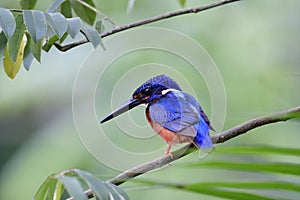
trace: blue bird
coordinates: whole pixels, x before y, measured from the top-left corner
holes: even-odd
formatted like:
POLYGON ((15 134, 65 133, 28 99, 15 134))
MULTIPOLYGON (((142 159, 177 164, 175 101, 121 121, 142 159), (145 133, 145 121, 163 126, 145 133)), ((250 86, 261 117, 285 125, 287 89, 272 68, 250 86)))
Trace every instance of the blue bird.
POLYGON ((100 123, 103 123, 137 106, 144 104, 146 105, 146 118, 149 123, 155 132, 161 136, 165 140, 168 146, 164 154, 168 154, 172 157, 170 149, 173 144, 184 143, 192 143, 195 147, 200 148, 207 153, 213 148, 213 144, 209 135, 209 131, 214 129, 210 126, 210 121, 197 101, 194 97, 182 91, 178 84, 166 75, 160 75, 155 77, 154 77, 144 83, 133 92, 131 99, 104 118, 100 123))

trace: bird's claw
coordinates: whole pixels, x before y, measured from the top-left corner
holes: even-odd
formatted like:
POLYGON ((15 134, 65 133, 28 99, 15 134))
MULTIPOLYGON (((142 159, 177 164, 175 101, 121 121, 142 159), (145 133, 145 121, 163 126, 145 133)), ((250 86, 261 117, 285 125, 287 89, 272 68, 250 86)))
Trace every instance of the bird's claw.
POLYGON ((167 155, 169 155, 173 160, 173 156, 170 152, 171 146, 171 144, 168 144, 168 146, 164 154, 167 155))
POLYGON ((171 153, 168 151, 167 151, 163 154, 168 155, 173 159, 174 158, 172 154, 173 153, 171 153))

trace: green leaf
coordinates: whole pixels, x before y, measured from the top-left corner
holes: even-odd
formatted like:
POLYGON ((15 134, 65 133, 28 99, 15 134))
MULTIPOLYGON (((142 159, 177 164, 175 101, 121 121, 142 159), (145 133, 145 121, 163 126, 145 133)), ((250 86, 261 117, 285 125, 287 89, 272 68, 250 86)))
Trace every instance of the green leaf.
POLYGON ((77 35, 82 27, 82 23, 79 17, 77 17, 73 18, 67 19, 68 24, 68 28, 67 31, 73 39, 76 35, 77 35))
POLYGON ((104 181, 102 181, 99 179, 90 174, 90 173, 76 169, 73 171, 76 172, 87 184, 91 190, 92 190, 96 197, 100 198, 102 200, 109 199, 109 195, 105 186, 106 186, 104 181))
POLYGON ((29 34, 26 34, 27 40, 24 51, 23 62, 23 64, 26 70, 29 71, 31 65, 34 58, 34 57, 31 51, 31 38, 29 34))
POLYGON ((65 0, 54 0, 54 1, 51 5, 49 9, 48 8, 47 13, 54 13, 65 0))
POLYGON ((237 200, 245 199, 250 200, 271 200, 274 198, 271 198, 259 195, 249 193, 245 192, 233 191, 225 190, 217 188, 204 186, 202 184, 202 187, 188 186, 183 186, 181 189, 194 192, 208 195, 213 196, 224 198, 232 199, 237 200))
POLYGON ((114 190, 121 200, 129 200, 129 197, 125 191, 119 187, 113 184, 108 183, 106 184, 110 185, 110 187, 114 190))
MULTIPOLYGON (((257 188, 252 184, 257 184, 255 183, 250 184, 252 183, 229 183, 223 182, 225 183, 206 182, 187 184, 178 184, 162 182, 158 181, 140 180, 136 180, 133 182, 135 182, 152 186, 163 186, 171 188, 194 192, 198 193, 222 198, 239 200, 241 199, 254 200, 258 199, 263 200, 271 200, 272 198, 267 197, 252 193, 238 191, 234 191, 238 188, 239 190, 242 189, 255 189, 257 188), (239 188, 239 184, 242 186, 240 187, 239 188)), ((275 189, 275 188, 271 186, 279 186, 279 182, 277 185, 268 185, 271 187, 265 187, 265 189, 275 189)), ((260 183, 263 184, 265 183, 260 183)))
POLYGON ((54 199, 54 195, 56 188, 56 186, 58 182, 56 178, 52 178, 52 180, 51 178, 47 184, 47 189, 46 198, 44 199, 49 199, 53 200, 54 199))
POLYGON ((98 32, 99 31, 95 31, 97 30, 90 28, 86 27, 82 29, 82 30, 89 41, 93 44, 94 48, 95 48, 99 45, 101 41, 100 40, 101 38, 98 32))
POLYGON ((102 200, 110 199, 119 200, 128 200, 129 198, 125 191, 118 187, 114 185, 103 181, 97 178, 91 174, 82 170, 74 169, 72 171, 82 178, 93 192, 96 198, 98 198, 102 200))
POLYGON ((23 13, 24 17, 24 21, 28 31, 30 35, 35 43, 39 43, 46 35, 47 31, 47 23, 46 18, 43 12, 42 11, 34 10, 24 10, 23 13))
POLYGON ((18 54, 20 46, 22 42, 25 31, 25 26, 23 23, 23 17, 21 14, 17 14, 15 19, 16 21, 16 28, 14 34, 9 38, 8 43, 9 43, 8 47, 9 47, 8 51, 10 56, 13 61, 13 62, 17 62, 16 61, 18 54))
POLYGON ((186 0, 178 0, 179 3, 181 7, 184 7, 186 3, 186 0))
POLYGON ((53 45, 53 44, 59 40, 59 37, 56 35, 53 36, 46 42, 47 43, 43 45, 42 49, 47 52, 49 52, 49 51, 53 45))
POLYGON ((62 182, 64 186, 68 192, 70 196, 74 197, 74 199, 79 200, 88 200, 79 181, 75 177, 61 176, 57 176, 57 179, 62 182))
POLYGON ((44 200, 47 194, 49 183, 50 185, 53 180, 53 177, 51 176, 49 176, 42 184, 39 188, 35 195, 34 194, 34 198, 32 199, 37 200, 44 200))
POLYGON ((64 190, 62 183, 53 175, 50 175, 42 184, 36 193, 33 199, 36 200, 44 200, 48 199, 55 200, 60 200, 64 190))
POLYGON ((120 194, 119 196, 116 191, 117 190, 113 190, 115 189, 111 186, 111 184, 106 183, 106 189, 109 194, 110 198, 110 199, 115 200, 121 200, 120 194))
POLYGON ((59 181, 57 181, 54 193, 54 197, 56 197, 52 199, 55 200, 60 200, 62 195, 64 191, 64 189, 63 184, 59 181))
POLYGON ((95 25, 95 28, 98 32, 100 35, 105 29, 105 28, 103 24, 102 20, 98 20, 95 25))
POLYGON ((207 183, 197 183, 189 184, 183 187, 194 188, 198 188, 210 186, 210 187, 227 188, 231 188, 236 189, 234 188, 245 189, 261 189, 259 190, 268 189, 275 189, 288 190, 293 191, 300 192, 300 186, 299 184, 284 182, 211 182, 207 183))
POLYGON ((63 41, 67 38, 68 34, 67 32, 59 39, 59 43, 63 43, 63 41))
POLYGON ((194 169, 201 171, 200 167, 215 170, 220 170, 215 173, 218 174, 229 172, 226 170, 234 170, 224 177, 232 176, 232 179, 217 176, 206 179, 204 177, 203 182, 189 183, 184 184, 171 182, 164 183, 161 179, 157 181, 146 181, 138 179, 130 180, 130 181, 151 186, 164 186, 170 188, 193 192, 208 195, 215 197, 227 199, 234 199, 238 200, 243 199, 265 199, 267 200, 274 199, 274 194, 270 193, 272 191, 276 191, 280 190, 281 198, 287 191, 287 200, 290 193, 299 196, 300 192, 300 184, 296 181, 300 174, 300 165, 298 161, 299 153, 299 149, 264 146, 243 146, 237 147, 233 146, 225 147, 220 146, 213 153, 212 157, 205 160, 194 162, 191 164, 179 164, 182 166, 190 166, 195 167, 194 169), (249 173, 245 173, 245 177, 254 176, 250 180, 242 177, 240 171, 249 173), (271 155, 272 157, 263 158, 263 162, 260 161, 261 155, 271 155), (278 162, 271 162, 274 158, 278 162), (238 175, 232 174, 232 172, 237 172, 238 175), (249 153, 252 157, 247 157, 249 153), (213 159, 223 159, 214 161, 213 159), (229 181, 227 182, 217 182, 219 181, 229 181), (281 160, 285 161, 285 163, 279 161, 281 160), (287 160, 291 161, 286 163, 287 160), (214 182, 211 180, 217 180, 214 182))
MULTIPOLYGON (((84 5, 80 2, 76 0, 71 0, 70 2, 73 9, 77 15, 79 17, 88 24, 93 25, 94 22, 96 17, 96 13, 89 8, 84 5)), ((95 7, 95 5, 93 1, 91 0, 82 0, 80 1, 84 2, 93 7, 95 7)))
POLYGON ((23 39, 20 45, 17 56, 15 63, 10 56, 8 51, 9 47, 7 46, 9 45, 8 42, 4 51, 4 57, 3 62, 5 71, 8 76, 12 79, 14 79, 19 70, 22 63, 23 57, 24 48, 25 44, 25 40, 23 39))
POLYGON ((199 190, 206 187, 211 188, 221 188, 226 189, 224 188, 235 189, 254 189, 263 190, 267 189, 286 190, 291 191, 300 192, 300 185, 295 183, 283 182, 262 182, 264 181, 258 182, 203 182, 183 184, 179 184, 160 182, 162 181, 148 180, 136 179, 131 181, 134 182, 141 184, 152 186, 157 186, 157 185, 170 187, 178 189, 182 189, 195 190, 193 191, 199 190))
POLYGON ((299 184, 284 182, 204 182, 188 184, 177 185, 172 183, 162 183, 155 181, 142 181, 141 183, 147 184, 153 186, 158 185, 194 192, 223 198, 234 199, 238 200, 241 199, 250 199, 257 200, 255 199, 270 200, 274 198, 266 196, 261 196, 262 192, 257 191, 260 190, 260 191, 269 190, 283 190, 299 192, 300 190, 300 186, 299 184), (250 191, 241 191, 242 190, 248 190, 250 191))
POLYGON ((69 0, 66 0, 61 4, 60 11, 66 18, 71 18, 72 16, 72 11, 71 4, 69 0))
POLYGON ((43 40, 42 39, 39 43, 35 43, 31 38, 31 45, 30 43, 31 49, 31 51, 34 57, 39 63, 41 60, 41 53, 43 40))
POLYGON ((7 41, 7 39, 3 31, 2 33, 1 31, 0 36, 0 56, 2 59, 4 51, 7 41))
POLYGON ((276 155, 277 154, 293 156, 300 156, 300 149, 290 148, 277 147, 267 146, 242 146, 244 147, 238 146, 229 146, 227 147, 222 147, 217 149, 219 150, 215 153, 226 154, 236 154, 237 152, 240 154, 253 154, 257 155, 274 154, 276 155))
POLYGON ((9 39, 13 34, 15 30, 16 26, 16 23, 13 15, 8 9, 0 8, 0 26, 2 29, 6 37, 7 38, 9 39))
POLYGON ((2 32, 4 31, 0 32, 0 49, 4 49, 7 41, 7 39, 4 32, 2 32))
POLYGON ((234 170, 248 171, 257 172, 279 173, 294 175, 300 175, 300 164, 284 163, 256 163, 250 162, 252 163, 244 162, 235 162, 231 161, 225 162, 227 161, 210 161, 206 162, 189 164, 188 166, 193 167, 203 167, 216 168, 234 170))
POLYGON ((47 13, 46 16, 46 18, 48 22, 51 27, 59 37, 62 37, 65 32, 67 31, 68 25, 67 21, 64 16, 60 13, 47 13))
POLYGON ((24 9, 28 9, 29 10, 34 8, 37 1, 38 0, 21 0, 20 3, 21 8, 24 9))

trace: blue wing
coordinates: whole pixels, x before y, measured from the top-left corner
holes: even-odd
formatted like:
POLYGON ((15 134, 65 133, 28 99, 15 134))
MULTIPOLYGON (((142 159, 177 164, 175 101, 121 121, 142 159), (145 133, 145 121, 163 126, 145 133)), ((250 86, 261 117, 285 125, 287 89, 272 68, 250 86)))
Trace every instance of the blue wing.
MULTIPOLYGON (((185 129, 195 124, 199 121, 199 114, 196 108, 185 99, 186 94, 182 92, 170 92, 155 102, 150 105, 149 109, 149 113, 152 120, 160 125, 165 128, 173 132, 178 133, 182 132, 185 129)), ((190 136, 194 137, 197 133, 190 133, 185 136, 190 136)))
POLYGON ((166 94, 161 98, 149 106, 149 113, 152 120, 157 123, 161 126, 171 131, 181 135, 190 137, 194 138, 195 143, 201 148, 211 148, 212 144, 209 135, 210 124, 207 117, 204 113, 201 107, 194 97, 186 93, 179 91, 173 91, 166 94))

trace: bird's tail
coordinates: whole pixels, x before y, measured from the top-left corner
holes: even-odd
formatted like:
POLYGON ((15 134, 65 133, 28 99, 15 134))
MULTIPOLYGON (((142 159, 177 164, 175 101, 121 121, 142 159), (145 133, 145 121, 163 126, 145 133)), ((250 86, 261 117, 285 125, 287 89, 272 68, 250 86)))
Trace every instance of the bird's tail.
POLYGON ((199 159, 203 158, 209 154, 214 147, 214 146, 209 135, 210 127, 204 120, 204 119, 201 118, 199 123, 196 128, 197 128, 197 134, 195 138, 194 137, 194 141, 198 148, 200 148, 199 159))

